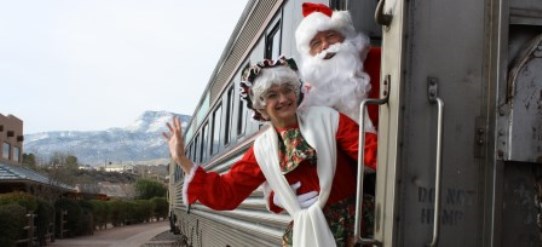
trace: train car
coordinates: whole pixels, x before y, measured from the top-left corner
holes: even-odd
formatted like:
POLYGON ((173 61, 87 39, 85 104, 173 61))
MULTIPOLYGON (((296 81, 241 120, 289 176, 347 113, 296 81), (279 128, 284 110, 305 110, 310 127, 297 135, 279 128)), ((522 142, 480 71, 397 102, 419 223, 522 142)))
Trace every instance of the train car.
MULTIPOLYGON (((319 0, 335 9, 346 9, 351 12, 357 29, 371 37, 371 44, 382 49, 379 95, 381 99, 364 102, 368 105, 379 101, 378 146, 374 236, 362 236, 360 242, 380 246, 542 246, 542 2, 534 0, 436 0, 432 1, 368 0, 319 0)), ((301 19, 301 0, 250 0, 247 5, 210 79, 185 133, 187 155, 207 170, 226 172, 252 143, 263 125, 251 120, 245 103, 239 98, 241 74, 245 68, 264 58, 277 58, 281 53, 298 59, 293 33, 301 19)), ((190 246, 279 246, 284 227, 292 219, 286 214, 273 214, 267 211, 261 190, 255 191, 238 209, 230 211, 214 211, 196 202, 189 210, 182 202, 182 171, 172 165, 170 171, 169 198, 173 229, 184 235, 190 246)))

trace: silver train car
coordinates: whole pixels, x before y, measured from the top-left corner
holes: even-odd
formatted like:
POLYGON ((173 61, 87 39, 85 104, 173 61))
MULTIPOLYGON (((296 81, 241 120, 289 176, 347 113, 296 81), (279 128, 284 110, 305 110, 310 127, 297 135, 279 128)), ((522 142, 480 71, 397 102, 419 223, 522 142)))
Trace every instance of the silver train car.
MULTIPOLYGON (((382 47, 380 97, 386 101, 379 106, 377 175, 374 237, 362 241, 379 246, 542 246, 542 0, 435 0, 431 1, 409 0, 319 0, 335 9, 348 9, 352 14, 357 29, 370 35, 372 45, 382 47)), ((249 0, 247 5, 210 79, 186 131, 186 148, 188 156, 207 170, 226 172, 251 144, 260 131, 261 124, 250 120, 250 113, 238 94, 242 69, 264 58, 275 58, 282 54, 298 58, 293 34, 301 18, 301 0, 249 0)), ((256 190, 237 210, 217 212, 197 203, 188 211, 182 201, 183 173, 175 166, 170 167, 169 195, 172 230, 183 235, 190 246, 279 246, 284 227, 292 219, 286 214, 272 214, 266 210, 261 190, 256 190)))

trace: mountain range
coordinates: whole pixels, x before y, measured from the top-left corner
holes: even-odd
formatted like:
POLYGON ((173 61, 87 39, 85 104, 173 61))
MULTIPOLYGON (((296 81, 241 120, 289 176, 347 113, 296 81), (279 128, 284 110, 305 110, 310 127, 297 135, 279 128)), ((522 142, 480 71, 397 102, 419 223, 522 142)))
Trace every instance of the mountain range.
POLYGON ((170 121, 174 115, 179 117, 183 127, 186 127, 191 117, 186 115, 163 111, 146 111, 131 124, 123 128, 111 128, 101 131, 61 131, 45 132, 25 135, 24 142, 24 153, 34 153, 41 161, 47 162, 54 153, 59 153, 73 155, 77 157, 80 164, 97 165, 112 162, 110 163, 137 162, 161 159, 167 159, 169 156, 166 143, 161 133, 167 130, 165 123, 170 121))

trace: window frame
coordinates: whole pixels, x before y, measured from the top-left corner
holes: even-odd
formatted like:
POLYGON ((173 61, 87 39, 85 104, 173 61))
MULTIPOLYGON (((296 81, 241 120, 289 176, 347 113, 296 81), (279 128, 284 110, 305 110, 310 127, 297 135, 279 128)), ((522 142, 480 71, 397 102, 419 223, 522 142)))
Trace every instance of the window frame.
POLYGON ((267 59, 277 59, 281 54, 281 49, 282 45, 281 38, 281 20, 282 19, 278 18, 277 19, 271 27, 272 27, 265 37, 265 41, 264 58, 267 59), (277 57, 273 57, 275 45, 275 38, 278 38, 279 44, 278 43, 278 48, 277 57))
POLYGON ((220 149, 221 134, 220 133, 222 124, 222 104, 218 104, 215 108, 212 114, 213 116, 212 122, 212 126, 210 130, 209 146, 209 150, 210 156, 212 156, 217 153, 220 149), (217 138, 216 141, 215 143, 215 138, 217 138), (219 113, 218 115, 217 117, 217 113, 219 113), (217 127, 218 124, 218 129, 217 127))
POLYGON ((233 113, 235 106, 235 90, 234 92, 235 85, 231 85, 226 95, 227 99, 226 100, 227 107, 226 108, 224 136, 224 145, 228 145, 232 140, 233 138, 231 130, 233 126, 234 122, 234 118, 233 113))
POLYGON ((3 142, 2 149, 2 159, 10 160, 11 152, 11 144, 7 142, 3 142), (7 147, 7 151, 6 149, 7 147))
POLYGON ((21 151, 20 153, 21 148, 16 146, 15 146, 11 148, 11 153, 12 151, 11 155, 12 155, 11 159, 16 162, 19 162, 20 160, 21 151))
POLYGON ((200 163, 204 163, 207 161, 208 157, 208 145, 209 133, 208 135, 209 128, 209 124, 208 120, 206 120, 201 129, 201 138, 202 136, 200 147, 201 147, 200 151, 200 155, 199 159, 200 163))

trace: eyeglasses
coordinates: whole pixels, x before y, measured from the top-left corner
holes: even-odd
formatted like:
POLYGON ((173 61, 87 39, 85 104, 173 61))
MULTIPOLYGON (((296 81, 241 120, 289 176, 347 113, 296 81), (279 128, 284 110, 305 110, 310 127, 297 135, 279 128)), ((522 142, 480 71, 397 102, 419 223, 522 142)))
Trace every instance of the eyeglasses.
POLYGON ((284 83, 287 85, 283 85, 270 88, 268 91, 264 93, 262 97, 265 102, 278 100, 279 99, 281 94, 285 97, 289 96, 293 93, 295 93, 295 88, 287 83, 284 83))

